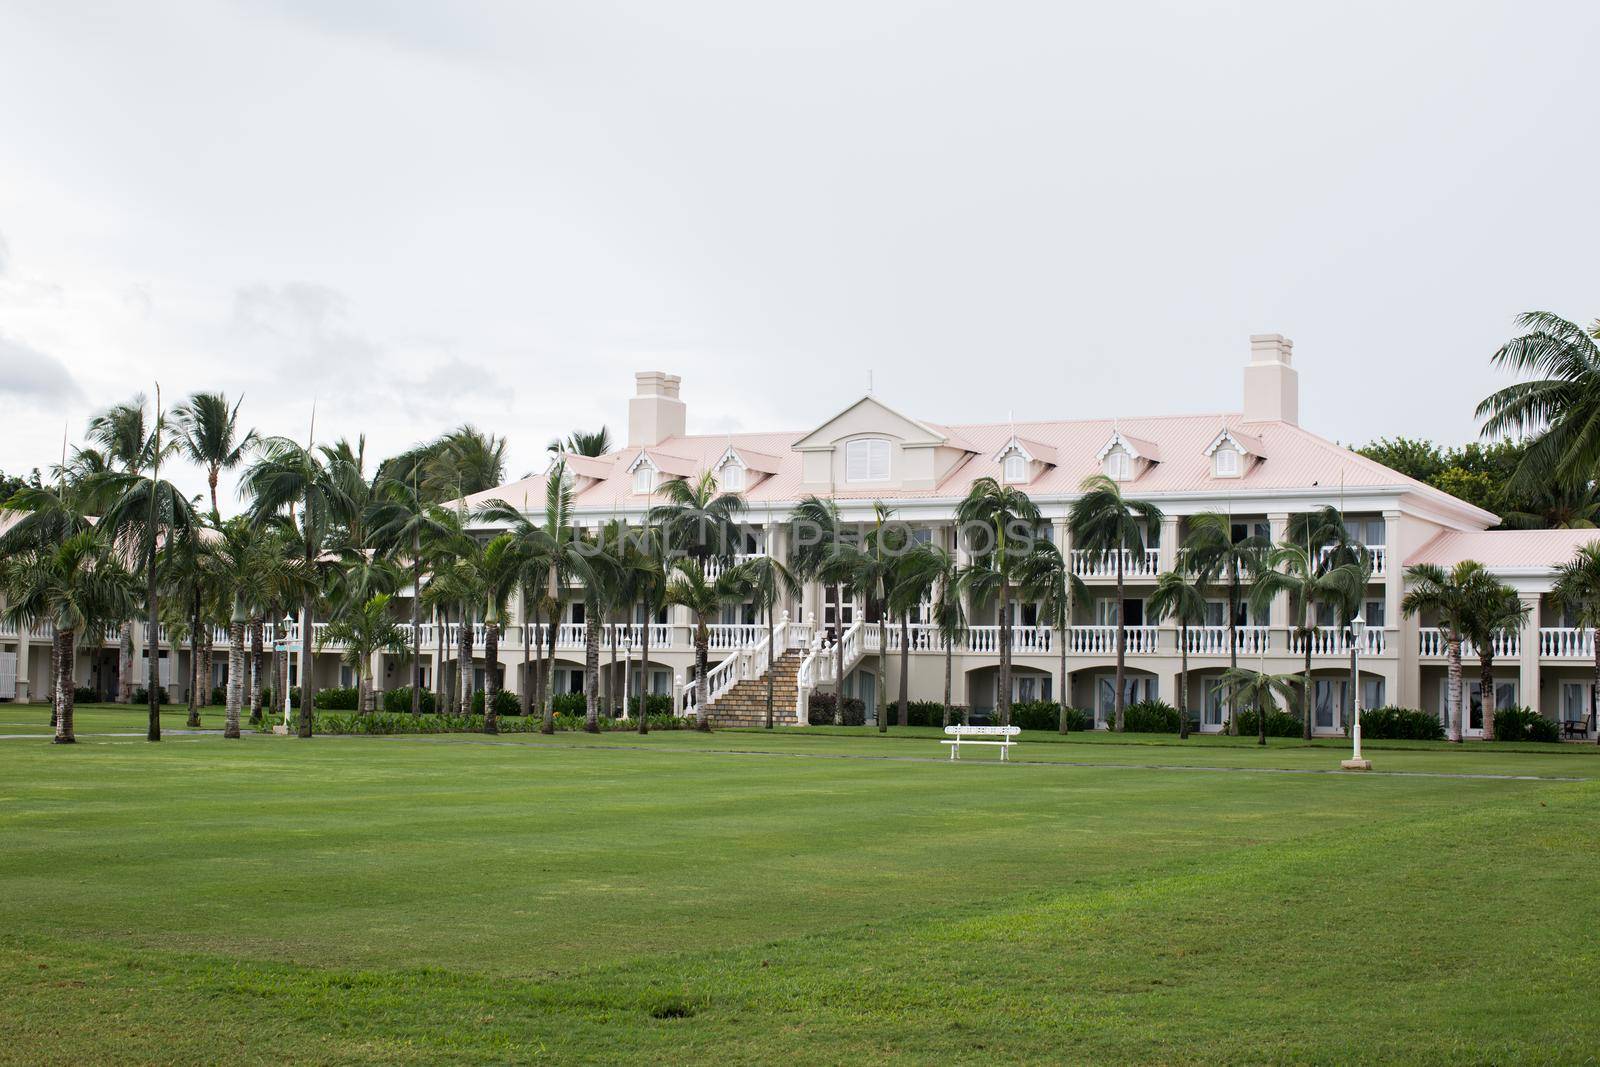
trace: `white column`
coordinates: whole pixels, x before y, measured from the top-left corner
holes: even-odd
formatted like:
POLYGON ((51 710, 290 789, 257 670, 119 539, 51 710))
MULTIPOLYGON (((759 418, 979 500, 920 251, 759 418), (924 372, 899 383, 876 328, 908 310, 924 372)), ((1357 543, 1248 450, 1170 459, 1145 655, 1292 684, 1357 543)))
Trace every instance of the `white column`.
POLYGON ((1541 688, 1541 664, 1539 652, 1539 633, 1541 625, 1541 595, 1536 592, 1521 592, 1518 599, 1530 608, 1521 637, 1519 664, 1519 696, 1521 704, 1542 713, 1541 688))
MULTIPOLYGON (((1286 592, 1274 598, 1269 610, 1269 624, 1276 629, 1284 629, 1294 624, 1289 618, 1289 599, 1286 592)), ((1289 514, 1280 512, 1268 514, 1271 541, 1276 545, 1286 537, 1289 514)))
POLYGON ((32 703, 36 695, 31 684, 30 663, 30 651, 31 639, 28 625, 19 624, 18 631, 16 671, 17 671, 15 700, 19 703, 32 703))
POLYGON ((1180 534, 1179 536, 1180 517, 1171 515, 1164 515, 1161 521, 1160 534, 1159 567, 1163 572, 1176 569, 1180 534))

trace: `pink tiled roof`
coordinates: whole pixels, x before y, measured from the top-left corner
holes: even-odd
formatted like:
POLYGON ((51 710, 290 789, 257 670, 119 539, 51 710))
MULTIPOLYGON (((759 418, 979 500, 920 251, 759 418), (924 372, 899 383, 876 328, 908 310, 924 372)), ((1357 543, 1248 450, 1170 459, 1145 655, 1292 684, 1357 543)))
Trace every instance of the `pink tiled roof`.
MULTIPOLYGON (((1493 516, 1294 425, 1282 422, 1245 422, 1240 414, 1227 414, 964 425, 937 428, 968 453, 932 488, 909 490, 835 485, 833 495, 840 499, 945 499, 962 497, 977 478, 1000 473, 994 457, 1014 435, 1055 450, 1055 463, 1029 484, 1030 495, 1072 495, 1086 476, 1100 472, 1097 454, 1115 430, 1154 449, 1161 458, 1126 486, 1133 496, 1201 492, 1234 493, 1311 488, 1338 489, 1400 488, 1422 501, 1489 525, 1493 516), (1237 478, 1216 479, 1204 451, 1224 426, 1256 440, 1266 457, 1237 478)), ((646 451, 675 458, 672 472, 709 470, 730 446, 777 458, 776 471, 750 487, 745 497, 752 506, 793 501, 809 492, 802 479, 802 456, 790 447, 813 432, 809 431, 675 436, 646 451)), ((625 471, 640 449, 628 447, 593 462, 611 464, 611 476, 586 487, 575 498, 578 508, 601 511, 641 506, 646 499, 634 495, 625 471)), ((525 496, 536 507, 543 501, 543 480, 540 476, 469 497, 469 507, 498 496, 516 504, 525 496)))
POLYGON ((1407 565, 1427 563, 1448 567, 1465 560, 1475 560, 1491 567, 1553 568, 1570 560, 1578 548, 1600 539, 1600 530, 1591 529, 1513 530, 1447 531, 1435 536, 1405 561, 1407 565))

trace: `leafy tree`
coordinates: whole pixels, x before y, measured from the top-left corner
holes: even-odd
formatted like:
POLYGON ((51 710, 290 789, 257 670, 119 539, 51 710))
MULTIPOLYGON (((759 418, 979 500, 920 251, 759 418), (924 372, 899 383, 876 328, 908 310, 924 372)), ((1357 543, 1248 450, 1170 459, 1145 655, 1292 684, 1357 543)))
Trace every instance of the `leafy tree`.
POLYGON ((957 522, 971 540, 983 529, 982 542, 973 544, 973 557, 966 573, 966 584, 979 600, 998 599, 1000 645, 997 708, 1002 725, 1011 724, 1011 680, 1013 619, 1010 603, 1011 586, 1018 580, 1020 568, 1036 534, 1041 514, 1025 492, 986 476, 975 480, 956 510, 957 522))
POLYGON ((765 729, 774 729, 775 707, 774 687, 775 683, 775 611, 787 599, 799 598, 800 584, 793 574, 777 559, 769 555, 762 555, 746 561, 737 568, 737 579, 758 611, 764 613, 768 630, 765 706, 765 729))
MULTIPOLYGON (((1573 612, 1580 626, 1600 630, 1600 544, 1592 543, 1579 548, 1572 559, 1563 564, 1557 569, 1552 592, 1555 600, 1573 612)), ((1596 702, 1600 700, 1600 639, 1595 644, 1594 676, 1590 691, 1590 711, 1591 725, 1600 720, 1596 716, 1596 702)), ((1600 730, 1596 730, 1596 742, 1600 745, 1600 730)))
MULTIPOLYGON (((1237 641, 1239 612, 1244 593, 1244 583, 1252 580, 1267 569, 1267 554, 1271 547, 1266 539, 1252 534, 1235 538, 1231 517, 1215 512, 1205 512, 1190 517, 1183 547, 1183 566, 1206 586, 1222 585, 1226 588, 1228 597, 1227 639, 1231 669, 1238 669, 1237 641)), ((1228 733, 1238 734, 1238 722, 1229 705, 1228 733)), ((1259 730, 1258 743, 1266 744, 1264 719, 1259 730)))
POLYGON ((1477 410, 1486 436, 1533 436, 1511 479, 1511 486, 1527 493, 1555 481, 1571 485, 1589 482, 1600 467, 1600 343, 1600 319, 1585 328, 1547 311, 1530 311, 1517 316, 1516 325, 1525 332, 1504 344, 1491 358, 1492 365, 1532 377, 1499 390, 1480 403, 1477 410))
POLYGON ((1052 541, 1040 540, 1023 559, 1020 575, 1023 595, 1040 603, 1043 614, 1057 630, 1060 662, 1058 683, 1059 733, 1066 734, 1069 728, 1068 711, 1070 688, 1067 666, 1067 652, 1075 604, 1088 602, 1090 598, 1087 586, 1072 568, 1070 558, 1052 541))
POLYGON ((1485 567, 1477 561, 1465 560, 1448 570, 1434 564, 1419 564, 1408 567, 1405 572, 1408 589, 1402 601, 1402 610, 1408 616, 1429 613, 1435 615, 1446 639, 1448 726, 1450 740, 1458 743, 1462 740, 1461 707, 1462 681, 1462 641, 1474 626, 1473 613, 1482 594, 1484 585, 1494 580, 1485 567))
POLYGON ((726 605, 741 603, 748 594, 737 568, 724 569, 713 579, 707 578, 704 561, 691 556, 683 556, 674 560, 665 591, 665 602, 685 607, 694 616, 695 673, 697 730, 710 731, 708 670, 709 624, 726 605))
POLYGON ((341 662, 351 667, 355 675, 358 697, 357 708, 364 713, 376 709, 375 693, 367 670, 372 658, 381 653, 404 655, 407 649, 405 632, 395 623, 390 609, 391 599, 390 594, 378 593, 361 605, 352 607, 332 618, 323 629, 318 648, 331 644, 343 644, 346 648, 341 654, 341 662))
POLYGON ((1205 625, 1206 600, 1200 585, 1182 570, 1170 570, 1159 575, 1153 592, 1147 603, 1148 615, 1156 622, 1171 618, 1179 625, 1180 670, 1177 706, 1180 720, 1180 738, 1186 739, 1189 735, 1188 692, 1188 633, 1191 626, 1205 625))
POLYGON ((1474 586, 1475 600, 1465 620, 1467 639, 1471 640, 1478 652, 1480 672, 1480 703, 1483 721, 1483 737, 1493 741, 1496 706, 1496 691, 1493 675, 1495 639, 1503 632, 1520 631, 1532 608, 1524 603, 1514 589, 1485 574, 1474 586))
POLYGON ((587 457, 602 457, 612 450, 613 445, 608 428, 602 425, 597 431, 575 431, 563 439, 552 440, 548 447, 550 452, 564 453, 587 457))
POLYGON ((213 521, 220 521, 217 496, 217 488, 220 472, 236 468, 258 439, 254 430, 240 430, 238 419, 239 401, 230 407, 225 394, 218 392, 197 392, 173 410, 173 417, 182 453, 192 462, 206 470, 213 521))

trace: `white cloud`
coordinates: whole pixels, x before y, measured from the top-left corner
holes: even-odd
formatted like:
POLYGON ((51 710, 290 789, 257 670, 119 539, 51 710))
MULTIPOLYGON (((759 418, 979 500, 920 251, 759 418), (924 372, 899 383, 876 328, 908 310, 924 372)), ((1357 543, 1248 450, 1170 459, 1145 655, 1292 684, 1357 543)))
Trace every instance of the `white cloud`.
POLYGON ((33 407, 82 401, 83 392, 61 361, 48 354, 0 333, 0 400, 33 407))

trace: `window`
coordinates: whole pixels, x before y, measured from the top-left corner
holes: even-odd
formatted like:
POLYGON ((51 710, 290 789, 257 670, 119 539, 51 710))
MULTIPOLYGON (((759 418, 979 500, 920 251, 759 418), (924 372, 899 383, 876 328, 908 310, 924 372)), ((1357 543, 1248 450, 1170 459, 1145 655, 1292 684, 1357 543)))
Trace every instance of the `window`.
POLYGON ((890 443, 883 439, 862 439, 848 442, 846 446, 846 481, 851 482, 864 482, 887 481, 890 475, 890 443))
POLYGON ((743 467, 731 460, 723 465, 719 480, 721 489, 725 492, 737 493, 743 491, 745 484, 745 471, 743 467))
POLYGON ((1027 481, 1027 461, 1025 457, 1014 452, 1005 457, 1003 471, 1004 481, 1008 483, 1022 483, 1027 481))
POLYGON ((1365 524, 1365 544, 1372 546, 1386 545, 1386 531, 1385 520, 1381 518, 1367 520, 1365 524))
POLYGON ((1590 686, 1584 683, 1562 682, 1560 712, 1561 720, 1565 722, 1583 722, 1588 718, 1590 707, 1590 686))
POLYGON ((1366 600, 1364 610, 1364 618, 1368 627, 1380 629, 1386 627, 1386 602, 1382 600, 1366 600))
POLYGON ((1130 479, 1132 475, 1132 456, 1126 451, 1119 447, 1107 454, 1104 461, 1104 472, 1107 477, 1117 481, 1125 481, 1130 479))
POLYGON ((633 489, 635 494, 645 495, 653 492, 655 488, 655 469, 648 464, 642 464, 634 471, 633 480, 633 489))
POLYGON ((1240 475, 1240 454, 1230 447, 1220 447, 1213 455, 1214 467, 1214 474, 1218 477, 1235 477, 1240 475))
MULTIPOLYGON (((1124 677, 1124 703, 1129 704, 1159 699, 1158 679, 1152 676, 1130 676, 1124 677)), ((1115 718, 1115 675, 1101 675, 1097 677, 1096 694, 1096 713, 1097 723, 1108 723, 1115 718)))

